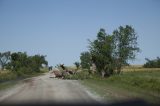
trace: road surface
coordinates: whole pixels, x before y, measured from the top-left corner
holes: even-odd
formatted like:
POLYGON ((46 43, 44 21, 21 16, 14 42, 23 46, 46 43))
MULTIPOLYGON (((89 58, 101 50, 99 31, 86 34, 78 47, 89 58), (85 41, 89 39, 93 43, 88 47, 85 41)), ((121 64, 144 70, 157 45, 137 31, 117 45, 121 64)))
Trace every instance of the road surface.
POLYGON ((21 103, 19 104, 31 103, 35 104, 52 103, 60 104, 73 103, 96 103, 100 103, 102 102, 101 98, 96 95, 93 94, 78 82, 79 81, 73 80, 63 80, 59 79, 49 78, 49 73, 46 74, 41 76, 25 79, 27 80, 22 81, 22 83, 18 84, 14 87, 10 89, 8 89, 4 91, 0 91, 0 103, 5 104, 16 104, 21 103))

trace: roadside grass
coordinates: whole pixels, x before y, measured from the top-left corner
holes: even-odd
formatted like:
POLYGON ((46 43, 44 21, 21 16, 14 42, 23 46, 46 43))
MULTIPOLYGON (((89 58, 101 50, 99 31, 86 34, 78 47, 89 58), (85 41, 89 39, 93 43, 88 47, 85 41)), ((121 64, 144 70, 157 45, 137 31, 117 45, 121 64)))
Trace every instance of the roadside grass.
POLYGON ((17 81, 15 80, 11 81, 8 81, 0 83, 0 90, 3 90, 11 87, 15 85, 16 83, 17 85, 17 81))
POLYGON ((110 99, 109 101, 113 102, 118 101, 129 99, 141 99, 147 101, 148 103, 155 104, 160 104, 160 71, 151 69, 146 70, 142 68, 141 67, 142 71, 126 71, 122 73, 119 75, 114 75, 108 78, 100 78, 100 76, 96 75, 89 79, 82 80, 81 83, 88 87, 91 91, 95 92, 107 100, 110 99))
POLYGON ((5 71, 0 70, 0 83, 5 81, 12 80, 16 79, 17 78, 17 74, 13 72, 8 70, 3 70, 5 71))
POLYGON ((3 70, 5 71, 0 70, 0 90, 1 90, 12 87, 13 86, 19 82, 20 81, 26 78, 34 77, 37 76, 42 75, 47 72, 48 72, 48 70, 44 68, 45 69, 40 69, 40 72, 36 73, 38 72, 35 72, 28 74, 21 73, 21 76, 18 76, 17 73, 9 70, 3 70))

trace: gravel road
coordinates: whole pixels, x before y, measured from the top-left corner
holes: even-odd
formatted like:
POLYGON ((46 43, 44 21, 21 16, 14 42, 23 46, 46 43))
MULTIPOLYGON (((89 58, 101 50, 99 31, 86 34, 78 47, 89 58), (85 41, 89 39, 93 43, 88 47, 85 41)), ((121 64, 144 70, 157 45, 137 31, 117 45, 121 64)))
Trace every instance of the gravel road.
POLYGON ((72 103, 95 103, 100 103, 101 105, 102 101, 101 98, 96 95, 92 94, 88 89, 75 80, 64 80, 52 78, 49 78, 49 73, 45 73, 47 74, 41 76, 25 79, 22 83, 18 84, 15 86, 13 88, 2 91, 0 91, 0 103, 7 104, 28 103, 40 104, 47 103, 57 103, 61 104, 72 103))

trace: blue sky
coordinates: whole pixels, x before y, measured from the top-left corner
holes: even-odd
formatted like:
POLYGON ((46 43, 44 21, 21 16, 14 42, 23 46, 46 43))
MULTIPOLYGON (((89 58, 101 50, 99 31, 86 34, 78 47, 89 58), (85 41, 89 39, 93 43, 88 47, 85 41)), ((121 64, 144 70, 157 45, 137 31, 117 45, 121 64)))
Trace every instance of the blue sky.
POLYGON ((80 53, 87 50, 88 43, 87 39, 95 39, 98 32, 100 28, 105 28, 107 33, 111 34, 113 30, 117 28, 121 25, 132 25, 135 29, 139 37, 138 42, 141 52, 137 55, 137 59, 130 64, 143 64, 145 61, 145 57, 152 59, 160 55, 160 1, 158 0, 0 0, 0 52, 10 51, 15 52, 19 51, 24 52, 26 51, 29 55, 40 54, 47 55, 47 59, 50 65, 55 65, 60 63, 64 63, 66 65, 73 65, 74 62, 79 60, 80 53))

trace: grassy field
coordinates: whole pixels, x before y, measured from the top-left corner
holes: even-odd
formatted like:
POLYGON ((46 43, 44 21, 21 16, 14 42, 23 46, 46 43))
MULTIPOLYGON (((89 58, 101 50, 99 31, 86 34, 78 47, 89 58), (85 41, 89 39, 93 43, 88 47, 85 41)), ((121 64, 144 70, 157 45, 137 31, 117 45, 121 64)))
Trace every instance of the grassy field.
POLYGON ((122 74, 118 75, 115 75, 108 78, 103 78, 103 79, 98 76, 94 76, 94 77, 90 79, 80 81, 92 91, 98 94, 108 101, 112 102, 126 100, 131 99, 141 99, 149 103, 154 104, 160 104, 160 69, 147 69, 140 67, 134 67, 134 70, 133 67, 127 67, 129 68, 124 68, 122 74))
POLYGON ((127 66, 122 69, 123 72, 127 72, 130 71, 128 72, 135 71, 160 71, 160 68, 143 68, 142 65, 134 65, 130 66, 127 66))

